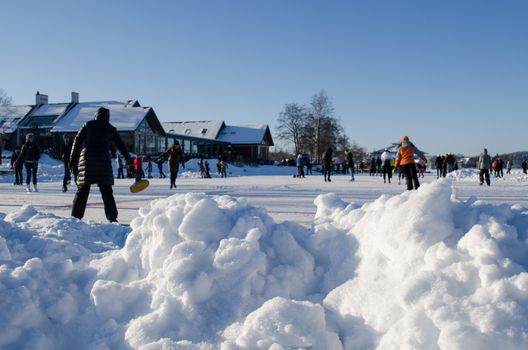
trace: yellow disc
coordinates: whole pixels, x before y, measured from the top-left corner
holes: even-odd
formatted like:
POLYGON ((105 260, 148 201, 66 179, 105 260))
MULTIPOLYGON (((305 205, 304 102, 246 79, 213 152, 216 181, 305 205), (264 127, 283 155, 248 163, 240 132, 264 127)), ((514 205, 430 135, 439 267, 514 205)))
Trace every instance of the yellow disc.
POLYGON ((140 180, 135 182, 130 186, 130 190, 132 193, 136 193, 141 191, 145 189, 149 186, 149 181, 147 180, 140 180))

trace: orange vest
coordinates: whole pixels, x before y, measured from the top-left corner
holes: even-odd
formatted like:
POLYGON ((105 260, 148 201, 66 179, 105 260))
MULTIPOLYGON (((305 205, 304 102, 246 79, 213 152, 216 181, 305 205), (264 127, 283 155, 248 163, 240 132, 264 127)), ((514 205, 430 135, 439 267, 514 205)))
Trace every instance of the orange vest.
POLYGON ((414 146, 411 142, 408 147, 404 147, 402 146, 399 151, 400 155, 399 160, 396 161, 396 166, 401 166, 414 163, 414 155, 415 151, 414 146))

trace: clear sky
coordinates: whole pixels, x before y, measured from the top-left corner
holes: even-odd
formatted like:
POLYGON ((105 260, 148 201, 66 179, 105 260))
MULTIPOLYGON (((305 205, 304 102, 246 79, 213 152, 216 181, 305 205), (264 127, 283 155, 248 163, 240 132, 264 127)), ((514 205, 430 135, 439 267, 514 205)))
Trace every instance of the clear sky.
POLYGON ((350 138, 370 151, 384 146, 406 134, 422 149, 431 153, 458 152, 473 156, 486 146, 492 153, 528 150, 528 0, 490 1, 483 0, 407 1, 258 0, 116 1, 38 1, 4 1, 0 13, 1 46, 0 63, 0 85, 16 104, 32 104, 36 90, 48 94, 51 102, 69 101, 71 91, 79 91, 81 101, 138 99, 142 105, 152 106, 162 121, 223 119, 230 124, 268 123, 275 132, 277 118, 286 103, 308 104, 311 96, 323 89, 332 99, 336 113, 350 138))

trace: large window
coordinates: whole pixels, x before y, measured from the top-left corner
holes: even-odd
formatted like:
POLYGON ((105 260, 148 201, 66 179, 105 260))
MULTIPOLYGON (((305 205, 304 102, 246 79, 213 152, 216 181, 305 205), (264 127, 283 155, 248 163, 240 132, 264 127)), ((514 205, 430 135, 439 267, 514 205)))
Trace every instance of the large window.
POLYGON ((135 133, 135 152, 139 154, 150 154, 148 155, 156 154, 158 151, 157 146, 157 141, 158 137, 153 131, 148 124, 145 118, 140 124, 138 128, 135 133))

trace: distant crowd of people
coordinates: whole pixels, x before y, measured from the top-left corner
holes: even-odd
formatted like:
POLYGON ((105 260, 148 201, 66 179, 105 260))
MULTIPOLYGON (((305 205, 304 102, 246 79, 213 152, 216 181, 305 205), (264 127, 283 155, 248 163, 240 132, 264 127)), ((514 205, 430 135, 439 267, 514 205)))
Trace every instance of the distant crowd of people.
MULTIPOLYGON (((79 131, 74 139, 64 135, 61 151, 64 168, 62 189, 65 193, 73 180, 77 187, 72 207, 72 217, 83 218, 91 184, 98 185, 103 201, 107 219, 112 222, 117 220, 117 210, 112 191, 114 176, 110 156, 110 148, 112 143, 120 153, 114 161, 118 179, 135 177, 136 181, 153 177, 153 164, 157 165, 159 178, 167 178, 162 167, 167 160, 170 180, 170 190, 175 188, 180 166, 185 167, 184 155, 178 140, 166 151, 154 157, 137 154, 131 158, 115 128, 109 122, 109 111, 105 108, 99 108, 94 115, 94 120, 87 122, 79 131)), ((398 184, 404 178, 408 190, 419 189, 419 178, 424 176, 427 165, 427 160, 423 152, 411 142, 408 136, 403 136, 396 148, 397 152, 391 152, 387 148, 380 154, 371 158, 368 172, 370 176, 383 176, 383 182, 390 184, 394 173, 398 173, 398 184)), ((37 192, 37 173, 41 152, 32 133, 25 135, 25 142, 20 148, 16 146, 11 155, 11 166, 15 174, 14 185, 22 185, 24 181, 24 168, 26 173, 26 188, 28 192, 37 192)), ((355 181, 356 171, 365 172, 367 167, 363 160, 356 164, 352 150, 348 150, 336 155, 332 147, 328 147, 322 157, 319 171, 323 174, 324 182, 331 182, 333 174, 350 174, 350 181, 355 181)), ((512 163, 509 159, 506 164, 498 154, 492 159, 487 150, 483 149, 477 163, 480 185, 486 183, 489 187, 491 174, 500 179, 504 174, 504 167, 507 175, 511 173, 512 163)), ((297 170, 294 177, 303 179, 307 175, 313 175, 313 164, 310 157, 298 153, 295 157, 281 161, 281 165, 296 166, 297 170)), ((445 177, 449 173, 458 169, 458 162, 454 154, 435 156, 434 163, 437 178, 445 177)), ((198 165, 198 175, 203 178, 211 178, 210 161, 201 156, 198 165)), ((226 157, 220 157, 216 163, 218 176, 227 177, 228 163, 226 157)), ((520 165, 525 175, 528 169, 528 164, 525 159, 520 165)))

